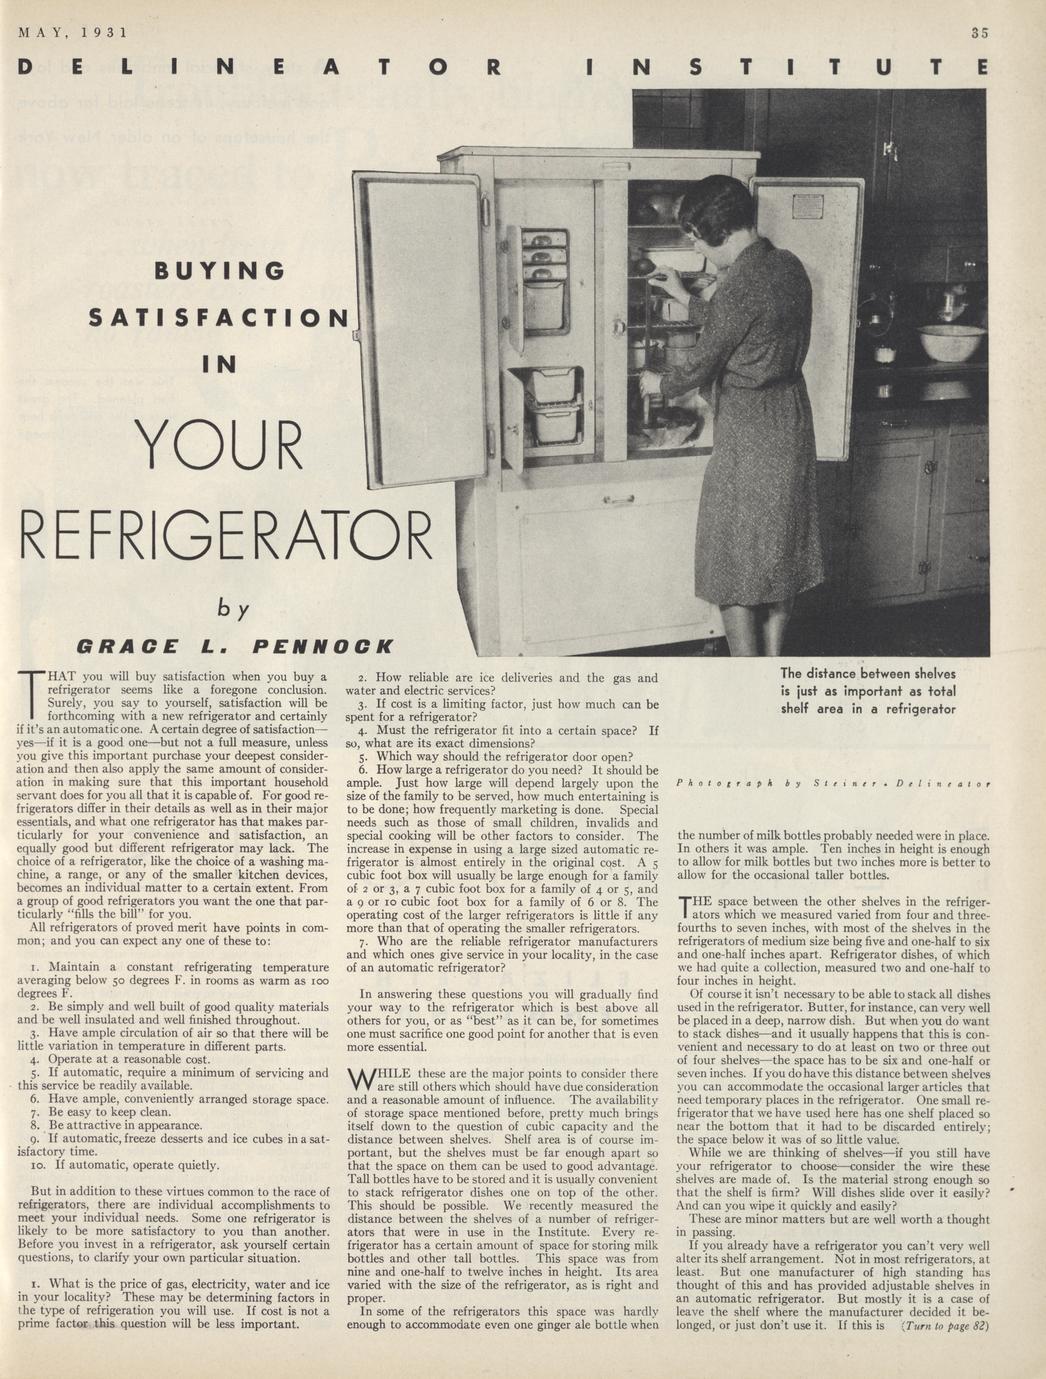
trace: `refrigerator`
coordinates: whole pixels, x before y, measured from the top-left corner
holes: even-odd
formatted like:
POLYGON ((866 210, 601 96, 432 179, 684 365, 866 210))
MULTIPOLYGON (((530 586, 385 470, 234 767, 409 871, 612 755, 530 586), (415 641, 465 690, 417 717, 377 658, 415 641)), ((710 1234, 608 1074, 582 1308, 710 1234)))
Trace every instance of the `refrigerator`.
POLYGON ((719 610, 693 593, 695 534, 702 479, 714 446, 714 418, 706 401, 692 394, 682 407, 648 410, 639 395, 638 376, 644 365, 685 364, 696 331, 657 287, 649 266, 677 268, 686 283, 712 271, 673 218, 688 184, 717 172, 738 178, 752 189, 759 232, 800 257, 813 287, 813 332, 804 370, 812 405, 819 460, 843 460, 848 454, 863 187, 861 179, 760 178, 753 151, 459 147, 439 156, 438 173, 358 171, 353 174, 359 326, 368 487, 454 483, 458 591, 477 655, 569 655, 653 647, 723 635, 719 610))

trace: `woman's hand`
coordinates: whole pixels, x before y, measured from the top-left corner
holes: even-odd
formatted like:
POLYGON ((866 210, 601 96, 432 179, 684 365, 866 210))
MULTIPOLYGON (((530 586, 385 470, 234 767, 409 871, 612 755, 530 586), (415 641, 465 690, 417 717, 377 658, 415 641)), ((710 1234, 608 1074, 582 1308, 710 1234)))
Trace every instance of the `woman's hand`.
POLYGON ((668 267, 659 267, 650 280, 660 288, 665 294, 683 305, 689 305, 691 298, 691 293, 684 285, 679 274, 675 269, 668 267))
POLYGON ((644 369, 639 376, 639 384, 641 397, 657 397, 661 395, 661 375, 651 370, 644 369))

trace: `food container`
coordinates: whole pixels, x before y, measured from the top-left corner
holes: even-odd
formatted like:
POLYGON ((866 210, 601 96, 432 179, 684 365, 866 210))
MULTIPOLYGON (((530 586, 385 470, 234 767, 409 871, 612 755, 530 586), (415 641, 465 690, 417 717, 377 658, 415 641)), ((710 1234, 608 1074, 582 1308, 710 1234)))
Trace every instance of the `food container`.
POLYGON ((659 303, 660 320, 667 322, 686 322, 690 320, 689 306, 664 296, 659 303))
POLYGON ((559 331, 564 328, 565 282, 541 280, 524 282, 524 328, 527 333, 559 331))
POLYGON ((664 357, 666 366, 671 368, 686 367, 691 363, 696 352, 696 348, 692 343, 686 347, 680 347, 666 346, 664 357))
POLYGON ((554 405, 534 406, 530 408, 535 438, 538 444, 571 443, 577 439, 579 411, 579 406, 565 407, 554 405))
POLYGON ((565 264, 567 260, 565 248, 534 248, 523 250, 522 260, 525 267, 553 264, 565 264))
POLYGON ((540 404, 573 402, 576 392, 576 369, 572 367, 537 369, 532 370, 527 380, 527 390, 534 403, 540 404))
POLYGON ((648 191, 637 204, 630 216, 631 223, 650 225, 673 226, 677 225, 677 212, 683 197, 681 193, 655 188, 648 191))
POLYGON ((919 328, 918 333, 923 349, 930 358, 938 362, 951 363, 962 363, 971 358, 987 334, 986 330, 980 326, 953 325, 930 325, 919 328))
POLYGON ((567 277, 567 267, 565 263, 528 263, 524 262, 523 269, 523 277, 525 282, 536 281, 565 281, 567 277))
POLYGON ((628 349, 628 368, 636 370, 646 368, 647 356, 647 348, 645 344, 641 343, 630 343, 628 349))
POLYGON ((557 247, 565 248, 567 244, 567 232, 563 230, 537 230, 529 229, 522 231, 521 239, 523 250, 539 248, 557 247))

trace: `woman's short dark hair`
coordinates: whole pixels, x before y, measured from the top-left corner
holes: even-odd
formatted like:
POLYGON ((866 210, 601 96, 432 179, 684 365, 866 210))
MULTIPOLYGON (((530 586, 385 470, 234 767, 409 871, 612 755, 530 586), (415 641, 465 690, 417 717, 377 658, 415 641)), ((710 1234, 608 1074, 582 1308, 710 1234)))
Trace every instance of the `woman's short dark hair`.
POLYGON ((754 227, 754 207, 752 197, 746 186, 737 179, 724 175, 712 175, 694 183, 680 204, 678 215, 679 225, 685 230, 692 231, 700 240, 713 247, 719 247, 733 231, 754 227))

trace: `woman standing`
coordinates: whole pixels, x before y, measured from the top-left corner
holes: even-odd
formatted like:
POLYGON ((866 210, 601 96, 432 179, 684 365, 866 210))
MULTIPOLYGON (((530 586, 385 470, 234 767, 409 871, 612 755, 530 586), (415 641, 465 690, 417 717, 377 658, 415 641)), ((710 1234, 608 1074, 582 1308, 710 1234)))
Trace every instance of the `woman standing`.
POLYGON ((695 585, 697 596, 720 605, 731 655, 779 655, 795 596, 824 579, 817 507, 815 444, 810 404, 802 372, 811 334, 811 285, 800 260, 788 251, 777 249, 754 229, 754 205, 748 189, 735 178, 716 174, 695 183, 680 205, 678 221, 720 275, 710 301, 691 296, 674 269, 661 269, 656 280, 667 294, 690 307, 691 321, 703 326, 692 362, 684 368, 642 372, 640 383, 642 395, 670 398, 697 386, 714 385, 715 442, 703 485, 697 529, 695 585))

